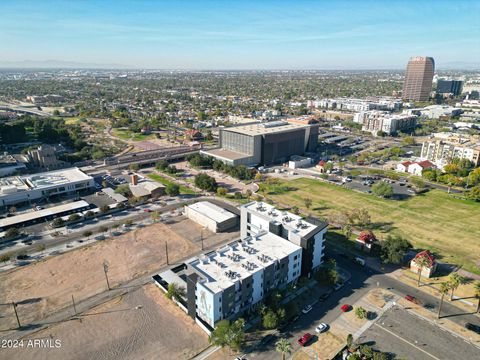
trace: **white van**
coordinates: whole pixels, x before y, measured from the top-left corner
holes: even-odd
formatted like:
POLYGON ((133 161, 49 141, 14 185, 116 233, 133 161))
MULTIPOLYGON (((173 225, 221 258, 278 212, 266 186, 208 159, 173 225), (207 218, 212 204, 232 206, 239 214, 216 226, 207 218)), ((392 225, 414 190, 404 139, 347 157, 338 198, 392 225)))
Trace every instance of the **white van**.
POLYGON ((355 261, 359 264, 363 266, 365 266, 365 259, 361 257, 355 257, 355 261))

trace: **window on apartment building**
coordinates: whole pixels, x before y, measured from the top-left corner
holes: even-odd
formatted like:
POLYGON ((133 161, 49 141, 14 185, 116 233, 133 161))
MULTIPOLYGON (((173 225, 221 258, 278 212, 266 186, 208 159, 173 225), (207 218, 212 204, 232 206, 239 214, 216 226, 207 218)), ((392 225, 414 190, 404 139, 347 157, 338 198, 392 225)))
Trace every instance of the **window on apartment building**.
POLYGON ((298 259, 298 255, 295 255, 294 258, 294 260, 297 260, 298 259))

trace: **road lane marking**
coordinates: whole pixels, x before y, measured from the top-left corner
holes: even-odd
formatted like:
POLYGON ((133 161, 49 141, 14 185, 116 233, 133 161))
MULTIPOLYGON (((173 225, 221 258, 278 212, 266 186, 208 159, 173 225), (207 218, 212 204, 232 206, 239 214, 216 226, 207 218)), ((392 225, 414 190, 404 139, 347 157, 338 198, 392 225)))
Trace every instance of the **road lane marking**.
POLYGON ((410 342, 402 337, 387 329, 377 323, 373 324, 376 326, 377 326, 383 330, 394 336, 399 339, 415 348, 420 351, 424 353, 432 358, 436 360, 442 360, 429 353, 423 349, 410 342))

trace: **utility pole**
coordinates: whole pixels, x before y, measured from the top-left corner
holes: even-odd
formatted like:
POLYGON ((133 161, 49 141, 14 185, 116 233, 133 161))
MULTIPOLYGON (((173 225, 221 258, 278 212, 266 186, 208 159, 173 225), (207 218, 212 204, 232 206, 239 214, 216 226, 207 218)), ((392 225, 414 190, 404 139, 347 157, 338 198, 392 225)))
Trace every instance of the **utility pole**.
POLYGON ((104 259, 103 266, 104 272, 107 284, 108 290, 111 290, 109 282, 108 276, 107 274, 109 269, 109 265, 107 261, 105 260, 104 259))
POLYGON ((166 258, 166 262, 168 266, 169 264, 168 249, 168 244, 166 241, 165 243, 166 258))
POLYGON ((203 239, 204 241, 203 236, 203 227, 201 230, 201 249, 203 252, 204 248, 204 244, 203 239))
POLYGON ((72 293, 72 302, 75 315, 79 315, 77 313, 74 297, 72 293))
POLYGON ((19 318, 17 311, 17 305, 16 303, 12 301, 12 304, 15 314, 18 325, 18 328, 22 327, 21 326, 19 318))

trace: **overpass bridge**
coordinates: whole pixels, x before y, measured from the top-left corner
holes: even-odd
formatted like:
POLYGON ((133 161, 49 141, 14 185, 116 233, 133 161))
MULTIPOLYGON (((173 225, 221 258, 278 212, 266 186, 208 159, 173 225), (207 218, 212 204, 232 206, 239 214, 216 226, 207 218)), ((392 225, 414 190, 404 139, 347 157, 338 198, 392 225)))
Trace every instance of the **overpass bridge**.
POLYGON ((5 111, 9 111, 18 113, 23 114, 35 115, 40 116, 51 116, 52 114, 39 110, 36 108, 32 108, 17 106, 1 106, 0 104, 0 110, 5 111))
POLYGON ((158 161, 163 159, 168 160, 182 158, 188 155, 196 153, 202 148, 200 144, 193 146, 180 146, 172 148, 152 150, 128 154, 122 155, 118 157, 111 157, 104 160, 104 165, 102 166, 112 169, 120 169, 129 167, 132 164, 146 165, 147 164, 154 164, 158 161))

